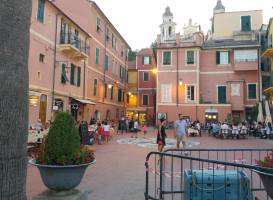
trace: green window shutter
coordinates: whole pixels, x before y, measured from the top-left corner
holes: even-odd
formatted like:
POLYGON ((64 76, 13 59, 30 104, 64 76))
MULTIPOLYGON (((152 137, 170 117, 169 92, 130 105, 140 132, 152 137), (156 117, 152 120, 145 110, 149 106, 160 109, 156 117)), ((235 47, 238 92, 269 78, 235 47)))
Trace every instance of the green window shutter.
POLYGON ((106 71, 108 71, 109 65, 109 59, 108 55, 105 55, 105 60, 104 67, 106 71))
POLYGON ((97 87, 98 83, 97 79, 94 79, 94 84, 93 88, 94 86, 93 91, 93 95, 96 96, 97 94, 97 87))
POLYGON ((66 73, 66 64, 63 63, 62 66, 62 70, 61 79, 61 83, 65 84, 67 80, 66 73))
POLYGON ((107 84, 105 82, 104 87, 104 98, 107 98, 107 84))
POLYGON ((142 56, 142 63, 144 66, 144 56, 142 56))
POLYGON ((74 77, 75 71, 75 67, 72 63, 71 65, 70 78, 70 84, 73 85, 74 85, 74 77))
POLYGON ((77 80, 77 86, 80 87, 81 79, 81 68, 79 67, 77 67, 77 77, 78 75, 77 80))
POLYGON ((251 17, 249 16, 241 16, 241 31, 246 32, 251 31, 251 17))
POLYGON ((218 86, 218 104, 225 104, 226 102, 226 86, 218 86))
POLYGON ((120 79, 122 79, 122 66, 120 66, 120 79))
POLYGON ((230 51, 228 51, 228 64, 230 64, 230 51))
POLYGON ((220 52, 218 51, 216 51, 216 63, 217 65, 220 64, 220 52))
POLYGON ((170 65, 171 63, 171 52, 164 52, 163 55, 163 64, 166 65, 170 65))
POLYGON ((118 89, 118 102, 121 102, 122 100, 122 90, 120 89, 118 89))
POLYGON ((187 64, 194 64, 194 51, 187 51, 187 64))
POLYGON ((152 64, 152 56, 149 56, 149 64, 152 64))
POLYGON ((97 16, 96 25, 96 27, 97 33, 100 29, 100 20, 97 16))
POLYGON ((144 79, 143 77, 144 81, 149 81, 149 73, 147 72, 143 72, 144 79))
POLYGON ((99 64, 99 60, 100 54, 99 56, 100 52, 99 48, 96 48, 96 64, 99 64))
POLYGON ((44 23, 44 16, 45 4, 45 0, 38 0, 38 9, 37 16, 37 20, 43 23, 44 23))
POLYGON ((253 99, 254 101, 257 97, 256 90, 256 84, 248 84, 248 99, 253 99))

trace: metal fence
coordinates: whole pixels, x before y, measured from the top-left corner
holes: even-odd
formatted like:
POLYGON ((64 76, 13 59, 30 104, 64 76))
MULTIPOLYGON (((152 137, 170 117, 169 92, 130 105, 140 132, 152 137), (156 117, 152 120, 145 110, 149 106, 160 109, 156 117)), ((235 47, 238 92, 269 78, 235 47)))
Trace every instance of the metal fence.
POLYGON ((145 200, 194 200, 198 199, 207 200, 255 200, 263 200, 272 199, 267 195, 259 176, 255 171, 261 169, 260 167, 256 166, 256 160, 259 160, 272 153, 272 149, 168 149, 164 153, 154 152, 150 152, 147 156, 145 166, 146 166, 145 193, 145 200), (197 177, 189 179, 189 174, 199 173, 199 180, 197 177), (235 181, 228 183, 228 180, 233 179, 228 175, 232 173, 236 176, 235 181), (244 184, 235 182, 241 180, 244 175, 247 181, 244 184), (246 188, 251 188, 247 194, 246 188), (242 191, 248 195, 242 196, 242 191))

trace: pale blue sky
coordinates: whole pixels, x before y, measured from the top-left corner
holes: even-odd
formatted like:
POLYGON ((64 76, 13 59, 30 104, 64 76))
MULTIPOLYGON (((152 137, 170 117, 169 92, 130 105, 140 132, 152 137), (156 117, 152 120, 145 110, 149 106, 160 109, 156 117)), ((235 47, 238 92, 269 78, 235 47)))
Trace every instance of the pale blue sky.
MULTIPOLYGON (((162 15, 166 6, 170 6, 171 10, 174 15, 174 20, 177 24, 176 30, 182 33, 183 26, 187 23, 189 18, 193 18, 193 23, 197 23, 201 25, 202 30, 206 33, 210 25, 210 19, 213 13, 213 8, 215 7, 217 0, 94 0, 118 30, 133 49, 139 49, 147 47, 156 39, 156 35, 159 34, 159 26, 162 22, 162 15)), ((262 9, 264 18, 263 23, 267 24, 270 17, 273 17, 273 0, 222 0, 223 4, 226 8, 226 11, 255 10, 262 9)))

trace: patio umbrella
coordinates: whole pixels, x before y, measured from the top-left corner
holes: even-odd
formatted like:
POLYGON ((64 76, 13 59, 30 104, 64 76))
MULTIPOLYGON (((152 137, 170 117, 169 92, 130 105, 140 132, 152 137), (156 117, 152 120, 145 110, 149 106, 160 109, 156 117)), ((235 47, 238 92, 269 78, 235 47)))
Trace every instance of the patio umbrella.
POLYGON ((266 117, 265 121, 266 123, 270 122, 272 125, 272 119, 270 110, 268 101, 265 101, 265 109, 266 117))
POLYGON ((262 106, 262 102, 259 102, 259 107, 257 119, 257 122, 264 122, 263 111, 262 106))

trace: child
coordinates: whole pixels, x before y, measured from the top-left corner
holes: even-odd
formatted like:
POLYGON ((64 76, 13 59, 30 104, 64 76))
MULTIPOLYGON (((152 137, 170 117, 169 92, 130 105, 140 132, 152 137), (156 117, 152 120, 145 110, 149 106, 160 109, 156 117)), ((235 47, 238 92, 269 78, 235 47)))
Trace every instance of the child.
POLYGON ((144 138, 146 138, 147 131, 147 127, 146 123, 144 123, 143 128, 144 138))

